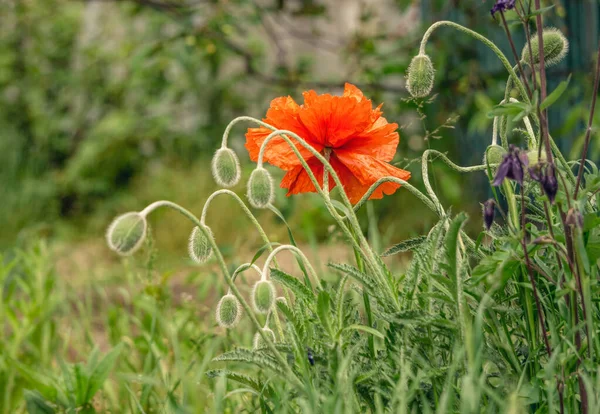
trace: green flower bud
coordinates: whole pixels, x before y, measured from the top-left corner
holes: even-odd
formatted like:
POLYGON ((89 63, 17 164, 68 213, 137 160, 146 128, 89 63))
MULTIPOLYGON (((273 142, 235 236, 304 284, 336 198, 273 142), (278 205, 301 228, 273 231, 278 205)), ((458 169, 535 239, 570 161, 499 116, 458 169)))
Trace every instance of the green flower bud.
POLYGON ((133 254, 141 245, 146 237, 147 227, 147 222, 144 216, 137 212, 129 212, 117 217, 108 228, 106 235, 107 242, 110 249, 121 255, 126 256, 133 254))
POLYGON ((247 196, 251 205, 256 208, 264 208, 272 202, 274 197, 273 182, 271 176, 267 170, 263 168, 257 168, 252 173, 248 182, 247 189, 247 196))
POLYGON ((221 298, 217 306, 216 313, 216 319, 219 326, 226 328, 231 328, 235 326, 239 321, 241 317, 242 313, 242 308, 240 303, 236 297, 231 294, 227 294, 221 298))
MULTIPOLYGON (((188 251, 191 258, 196 262, 200 264, 205 263, 210 257, 212 253, 212 246, 209 239, 199 227, 195 227, 192 232, 189 239, 188 247, 188 251)), ((205 226, 203 228, 207 231, 211 238, 213 237, 212 232, 209 227, 205 226)))
MULTIPOLYGON (((543 42, 545 65, 548 67, 558 64, 567 55, 569 48, 569 42, 562 32, 556 28, 546 28, 543 32, 543 42)), ((539 37, 536 35, 531 38, 531 49, 533 57, 534 65, 538 65, 540 61, 539 50, 539 37)), ((531 64, 528 45, 526 44, 522 52, 522 61, 528 65, 531 64)))
POLYGON ((240 169, 238 157, 233 150, 225 147, 218 149, 212 160, 212 171, 214 178, 218 185, 225 187, 230 187, 234 186, 239 182, 240 176, 240 169))
MULTIPOLYGON (((253 349, 258 349, 263 348, 267 346, 267 344, 258 331, 254 336, 253 343, 253 349)), ((262 328, 262 331, 274 342, 276 341, 274 332, 270 329, 265 327, 266 328, 262 328)))
POLYGON ((261 280, 255 284, 252 293, 252 303, 254 308, 256 312, 264 314, 270 311, 274 303, 276 296, 276 292, 273 283, 267 280, 261 280))
POLYGON ((504 156, 507 152, 502 146, 496 145, 489 145, 486 150, 483 161, 483 164, 487 165, 500 164, 503 160, 504 156))
POLYGON ((406 79, 406 88, 413 97, 418 98, 423 98, 429 95, 433 87, 434 79, 434 69, 430 58, 426 55, 419 54, 413 58, 408 68, 406 79))

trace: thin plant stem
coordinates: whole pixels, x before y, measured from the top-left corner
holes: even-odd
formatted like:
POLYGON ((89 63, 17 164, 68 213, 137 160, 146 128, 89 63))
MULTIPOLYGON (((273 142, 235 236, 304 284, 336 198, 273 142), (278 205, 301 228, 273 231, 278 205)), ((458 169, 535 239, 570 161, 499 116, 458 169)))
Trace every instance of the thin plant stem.
POLYGON ((591 136, 593 119, 595 111, 595 107, 597 98, 600 74, 600 45, 599 45, 596 63, 596 67, 593 91, 592 92, 592 100, 588 122, 582 154, 578 172, 574 195, 574 199, 577 199, 578 192, 580 187, 588 151, 591 136))
MULTIPOLYGON (((208 209, 215 198, 221 195, 226 195, 230 196, 235 200, 236 200, 241 207, 244 213, 251 221, 257 230, 264 243, 268 246, 268 250, 271 252, 273 251, 273 247, 266 233, 256 218, 244 202, 235 192, 225 189, 221 189, 211 194, 204 204, 200 220, 201 224, 205 224, 208 209)), ((278 268, 278 264, 275 260, 275 264, 278 268)))
POLYGON ((319 279, 313 267, 304 254, 300 249, 295 246, 291 245, 282 245, 274 249, 267 258, 263 266, 262 272, 261 274, 264 279, 269 272, 269 266, 279 252, 286 250, 292 251, 297 254, 308 268, 309 272, 313 279, 316 283, 320 290, 322 287, 319 279))
POLYGON ((503 10, 500 10, 501 19, 508 39, 515 59, 520 73, 527 91, 529 97, 531 100, 532 92, 530 86, 522 66, 521 61, 516 50, 513 39, 506 21, 503 10))

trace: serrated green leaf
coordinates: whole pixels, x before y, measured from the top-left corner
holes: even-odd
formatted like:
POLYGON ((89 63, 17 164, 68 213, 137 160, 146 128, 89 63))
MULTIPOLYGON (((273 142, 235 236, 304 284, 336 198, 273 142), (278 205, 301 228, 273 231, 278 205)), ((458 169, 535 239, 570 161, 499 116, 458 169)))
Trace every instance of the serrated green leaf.
POLYGON ((343 329, 344 331, 349 330, 356 330, 365 332, 375 336, 379 338, 384 339, 384 335, 380 332, 376 330, 373 328, 363 325, 354 324, 349 326, 348 326, 343 329))
POLYGON ((280 270, 275 268, 270 268, 270 276, 272 280, 281 284, 286 287, 293 292, 296 298, 305 300, 314 304, 315 300, 315 295, 311 289, 310 289, 297 279, 294 277, 280 270))
POLYGON ((224 353, 212 359, 213 362, 241 362, 253 364, 260 368, 265 368, 284 376, 284 372, 277 361, 276 361, 262 350, 252 350, 241 348, 237 348, 237 349, 224 353))
POLYGON ((365 287, 371 290, 375 290, 376 285, 372 279, 366 274, 362 272, 356 268, 347 264, 328 263, 328 267, 339 271, 351 277, 360 283, 365 287))
POLYGON ((317 313, 322 325, 327 332, 332 336, 332 332, 330 318, 330 313, 331 299, 329 295, 326 291, 321 291, 318 296, 317 303, 317 313))
POLYGON ((387 249, 382 255, 384 257, 390 256, 396 254, 404 252, 411 251, 421 246, 427 239, 425 236, 420 236, 418 237, 409 239, 401 242, 387 249))
POLYGON ((224 369, 214 369, 206 372, 206 376, 209 378, 225 377, 232 380, 242 384, 251 388, 259 393, 263 393, 263 390, 267 390, 262 382, 258 379, 245 374, 240 373, 224 369))

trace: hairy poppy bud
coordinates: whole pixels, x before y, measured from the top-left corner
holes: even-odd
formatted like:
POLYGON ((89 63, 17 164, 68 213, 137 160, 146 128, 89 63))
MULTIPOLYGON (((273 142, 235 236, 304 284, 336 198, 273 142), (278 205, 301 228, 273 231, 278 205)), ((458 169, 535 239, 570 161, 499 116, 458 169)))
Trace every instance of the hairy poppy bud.
POLYGON ((227 187, 235 186, 239 182, 240 176, 240 167, 238 158, 234 151, 225 147, 221 147, 215 154, 212 161, 212 172, 215 180, 220 186, 227 187))
MULTIPOLYGON (((258 349, 266 347, 267 345, 265 341, 258 331, 254 336, 253 343, 253 349, 258 349)), ((264 327, 266 328, 262 328, 262 331, 273 341, 271 342, 275 342, 275 335, 273 331, 269 328, 264 327)))
MULTIPOLYGON (((569 42, 561 31, 556 28, 546 28, 543 32, 543 45, 545 65, 548 67, 558 64, 567 55, 569 48, 569 42)), ((536 35, 531 38, 531 53, 532 51, 534 65, 538 65, 540 61, 539 50, 539 37, 536 35)), ((529 46, 526 44, 522 52, 522 61, 531 66, 531 61, 529 53, 529 46)))
POLYGON ((241 304, 235 296, 231 294, 227 294, 221 298, 217 306, 216 313, 216 319, 219 326, 226 328, 231 328, 235 326, 239 321, 241 317, 242 311, 241 304))
MULTIPOLYGON (((205 263, 210 257, 212 253, 212 246, 209 239, 199 227, 195 227, 192 232, 189 239, 188 247, 188 251, 191 258, 196 262, 200 264, 205 263)), ((213 237, 212 232, 209 227, 203 226, 211 238, 213 237)))
POLYGON ((493 223, 495 215, 495 207, 496 203, 495 203, 494 199, 489 199, 484 203, 483 208, 483 213, 485 226, 488 231, 491 227, 493 223))
POLYGON ((485 152, 483 164, 487 164, 492 165, 496 164, 500 164, 503 160, 504 156, 507 152, 502 146, 496 145, 491 145, 487 147, 485 152))
POLYGON ((126 256, 133 254, 141 245, 145 238, 147 230, 147 222, 144 216, 137 212, 129 212, 117 217, 108 228, 106 237, 109 248, 121 255, 126 256))
POLYGON ((273 182, 271 176, 267 170, 263 168, 257 168, 252 173, 248 182, 247 189, 247 196, 251 205, 256 208, 264 208, 272 202, 274 197, 273 182))
POLYGON ((406 88, 413 97, 418 98, 423 98, 429 95, 433 87, 434 79, 434 69, 431 60, 427 55, 419 54, 413 58, 408 68, 406 79, 406 88))
POLYGON ((265 280, 259 280, 254 286, 252 293, 252 303, 254 308, 256 312, 264 314, 270 311, 274 303, 276 295, 275 288, 272 282, 265 280))

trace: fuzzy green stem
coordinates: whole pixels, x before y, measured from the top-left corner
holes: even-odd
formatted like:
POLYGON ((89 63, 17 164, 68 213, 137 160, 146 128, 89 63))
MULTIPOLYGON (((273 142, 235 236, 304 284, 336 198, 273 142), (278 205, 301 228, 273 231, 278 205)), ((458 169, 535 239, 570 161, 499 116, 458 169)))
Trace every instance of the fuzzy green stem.
MULTIPOLYGON (((241 207, 244 213, 251 221, 257 230, 264 243, 268 246, 269 251, 272 252, 273 248, 271 243, 269 239, 264 230, 256 218, 244 202, 235 192, 226 189, 222 189, 215 192, 209 196, 204 205, 201 216, 200 221, 203 224, 205 224, 208 209, 212 202, 217 196, 222 195, 228 195, 235 199, 241 207)), ((278 264, 275 260, 275 264, 278 268, 278 264)))
POLYGON ((320 290, 322 287, 319 279, 313 267, 304 254, 300 249, 295 246, 291 245, 282 245, 274 249, 267 258, 264 264, 262 271, 262 278, 265 278, 268 273, 270 264, 274 259, 277 254, 282 251, 287 250, 291 251, 297 254, 308 268, 309 272, 313 279, 316 283, 320 290))
POLYGON ((478 165, 467 167, 462 167, 455 164, 444 154, 438 151, 429 149, 424 152, 422 158, 422 176, 428 195, 435 205, 440 217, 444 216, 445 212, 431 185, 429 180, 428 167, 430 155, 436 155, 450 167, 456 171, 466 173, 478 171, 483 171, 487 168, 486 165, 478 165))
POLYGON ((425 48, 428 40, 432 33, 438 28, 444 26, 452 27, 480 41, 495 53, 505 67, 508 72, 517 86, 521 95, 526 102, 530 103, 527 93, 523 84, 517 75, 515 71, 506 57, 498 47, 491 41, 484 36, 457 23, 449 21, 439 21, 430 26, 424 35, 421 42, 420 47, 419 54, 425 54, 425 48))
POLYGON ((396 183, 401 185, 412 193, 418 198, 430 209, 435 213, 439 215, 438 209, 434 203, 424 194, 416 188, 406 181, 392 176, 384 177, 375 182, 368 190, 354 207, 354 211, 358 211, 368 200, 370 196, 374 193, 379 186, 385 183, 390 182, 396 183))

